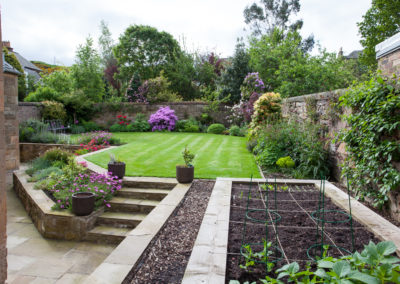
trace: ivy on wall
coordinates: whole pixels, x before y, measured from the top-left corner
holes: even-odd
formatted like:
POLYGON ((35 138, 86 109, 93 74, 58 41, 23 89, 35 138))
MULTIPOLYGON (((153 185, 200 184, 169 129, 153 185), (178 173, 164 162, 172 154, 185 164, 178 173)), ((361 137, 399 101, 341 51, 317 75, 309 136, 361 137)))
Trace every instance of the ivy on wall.
POLYGON ((377 75, 369 81, 353 86, 339 99, 341 106, 351 107, 352 113, 343 117, 348 122, 349 128, 344 130, 339 136, 342 142, 346 142, 346 150, 348 154, 343 170, 342 174, 347 177, 358 196, 362 198, 367 197, 373 200, 373 206, 381 208, 388 200, 388 192, 394 190, 400 190, 400 172, 396 169, 394 164, 400 162, 400 81, 396 78, 388 80, 377 75))

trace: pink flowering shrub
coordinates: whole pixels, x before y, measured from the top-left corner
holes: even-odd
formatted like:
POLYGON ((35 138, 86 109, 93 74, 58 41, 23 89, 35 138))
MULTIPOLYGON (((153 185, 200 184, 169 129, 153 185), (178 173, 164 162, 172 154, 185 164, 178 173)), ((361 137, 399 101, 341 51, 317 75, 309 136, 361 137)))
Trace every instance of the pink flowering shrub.
POLYGON ((171 109, 167 106, 168 107, 160 107, 157 112, 151 115, 148 121, 152 127, 152 131, 160 131, 165 129, 169 131, 170 131, 174 130, 176 123, 178 119, 176 115, 175 116, 175 111, 171 109))
POLYGON ((75 176, 67 178, 59 179, 49 190, 56 202, 52 209, 58 210, 71 208, 72 204, 72 194, 79 192, 93 192, 95 195, 95 209, 103 205, 110 207, 109 201, 116 192, 122 188, 122 180, 120 180, 116 177, 108 174, 102 174, 81 172, 75 176))

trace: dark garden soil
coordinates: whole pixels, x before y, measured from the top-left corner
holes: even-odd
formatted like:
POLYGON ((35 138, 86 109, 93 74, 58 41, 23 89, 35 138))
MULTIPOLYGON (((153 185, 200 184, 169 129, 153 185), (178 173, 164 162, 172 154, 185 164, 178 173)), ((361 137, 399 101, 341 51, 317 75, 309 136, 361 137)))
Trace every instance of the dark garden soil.
MULTIPOLYGON (((285 192, 283 188, 279 187, 275 202, 273 190, 268 192, 268 201, 265 201, 265 192, 259 189, 255 184, 251 187, 247 184, 234 184, 232 190, 228 247, 226 283, 234 279, 241 281, 257 281, 265 277, 267 273, 264 264, 258 264, 253 267, 250 274, 238 266, 245 263, 244 259, 240 253, 242 242, 246 244, 251 243, 254 250, 262 250, 262 246, 253 243, 262 243, 265 238, 283 251, 281 260, 277 262, 276 267, 280 267, 290 262, 297 261, 303 269, 310 260, 307 255, 307 249, 317 242, 317 224, 312 217, 314 211, 318 209, 319 192, 313 185, 290 186, 285 192), (270 219, 279 219, 275 213, 269 213, 265 210, 267 205, 269 210, 277 212, 281 217, 274 225, 270 219), (244 223, 247 210, 246 230, 244 232, 244 223), (264 220, 269 220, 267 231, 264 220), (247 199, 249 191, 251 198, 247 199), (258 222, 255 220, 263 220, 258 222)), ((331 246, 327 254, 338 258, 349 253, 336 249, 333 245, 338 246, 350 251, 352 247, 351 231, 349 222, 341 223, 324 223, 324 243, 331 246)), ((367 229, 357 222, 353 220, 355 250, 361 251, 369 241, 380 242, 367 229)), ((329 212, 325 214, 325 219, 331 221, 344 221, 349 217, 338 212, 329 212)), ((341 210, 329 200, 326 196, 324 202, 325 210, 341 210)), ((275 256, 280 254, 276 249, 272 248, 273 254, 270 260, 276 260, 275 256)), ((319 249, 309 251, 311 255, 320 255, 319 249)), ((268 274, 274 277, 278 276, 273 271, 268 274)))
POLYGON ((195 180, 192 184, 185 197, 169 218, 163 227, 145 251, 138 265, 134 267, 123 282, 124 283, 181 283, 184 273, 192 251, 193 246, 197 236, 215 181, 195 180))

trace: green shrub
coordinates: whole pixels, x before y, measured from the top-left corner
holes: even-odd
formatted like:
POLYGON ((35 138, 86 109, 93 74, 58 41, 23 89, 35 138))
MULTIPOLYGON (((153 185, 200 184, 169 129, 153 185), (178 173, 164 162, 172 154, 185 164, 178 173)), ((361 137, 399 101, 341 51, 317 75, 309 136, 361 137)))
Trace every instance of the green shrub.
POLYGON ((146 118, 144 114, 139 113, 139 114, 136 115, 134 122, 133 121, 131 125, 128 126, 131 126, 131 130, 128 131, 139 132, 145 132, 150 131, 151 127, 146 118))
POLYGON ((30 166, 29 167, 26 171, 27 174, 32 176, 34 173, 40 170, 47 168, 51 166, 51 162, 47 160, 42 157, 38 157, 32 161, 30 166))
POLYGON ((216 123, 218 124, 212 124, 208 127, 207 132, 207 133, 218 134, 222 134, 225 129, 224 125, 220 124, 216 123))
POLYGON ((276 163, 277 166, 281 168, 294 168, 295 164, 295 163, 291 158, 290 156, 286 156, 286 157, 279 158, 277 162, 276 163))
POLYGON ((35 92, 30 93, 24 100, 24 101, 29 102, 33 102, 52 101, 60 101, 61 99, 61 94, 52 88, 50 87, 44 86, 40 86, 42 87, 37 88, 35 92))
POLYGON ((330 167, 327 150, 324 149, 323 144, 319 137, 319 128, 309 124, 301 124, 294 122, 281 121, 274 124, 267 125, 260 129, 257 145, 253 150, 257 161, 263 168, 272 168, 276 167, 276 162, 283 157, 290 156, 297 166, 296 169, 296 178, 313 178, 320 179, 321 176, 326 177, 329 175, 330 167))
POLYGON ((99 125, 92 121, 83 121, 82 124, 83 128, 84 126, 85 132, 87 132, 97 131, 101 130, 101 127, 99 125))
POLYGON ((60 139, 58 135, 52 132, 48 132, 41 132, 33 134, 30 142, 37 143, 54 143, 56 144, 60 142, 60 139))
POLYGON ((43 106, 41 110, 41 115, 44 120, 60 120, 65 123, 67 116, 67 114, 63 104, 58 102, 52 101, 43 101, 42 104, 43 106))
POLYGON ((242 127, 242 128, 236 125, 232 125, 229 129, 229 135, 234 136, 238 136, 243 137, 245 136, 247 131, 246 127, 242 127))
POLYGON ((71 152, 64 150, 60 148, 53 148, 48 150, 43 154, 43 158, 47 160, 53 164, 53 163, 57 161, 61 161, 62 163, 67 164, 70 157, 74 156, 73 155, 71 152))
POLYGON ((185 120, 178 120, 175 126, 175 130, 179 132, 200 132, 200 126, 198 121, 194 118, 192 118, 185 120))
POLYGON ((186 124, 184 128, 183 132, 199 132, 200 130, 199 126, 198 125, 190 124, 186 124))
POLYGON ((128 126, 124 125, 117 124, 113 124, 110 128, 110 132, 125 132, 129 131, 128 128, 128 126))
POLYGON ((35 132, 35 130, 31 127, 24 127, 20 125, 19 136, 19 141, 22 142, 28 142, 32 139, 31 138, 35 132))
POLYGON ((47 178, 51 175, 50 174, 56 173, 54 174, 61 174, 64 172, 58 167, 51 166, 37 171, 33 174, 31 178, 28 179, 29 182, 36 182, 47 178))

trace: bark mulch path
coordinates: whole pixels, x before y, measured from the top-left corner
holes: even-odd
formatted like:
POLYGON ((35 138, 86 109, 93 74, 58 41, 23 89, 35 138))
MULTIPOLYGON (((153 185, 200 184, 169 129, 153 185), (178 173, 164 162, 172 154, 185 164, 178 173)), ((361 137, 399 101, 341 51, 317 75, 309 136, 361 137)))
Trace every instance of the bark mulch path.
POLYGON ((171 215, 163 227, 153 240, 145 251, 137 266, 134 267, 123 282, 124 284, 131 283, 181 283, 195 241, 207 207, 208 203, 215 181, 195 180, 180 204, 171 215))
MULTIPOLYGON (((313 186, 289 186, 289 191, 278 191, 276 204, 277 212, 281 217, 274 227, 269 221, 268 232, 268 241, 275 242, 275 229, 278 233, 278 246, 284 253, 282 259, 275 265, 278 268, 290 262, 297 261, 303 269, 309 260, 307 256, 307 249, 316 243, 316 224, 311 217, 312 212, 318 209, 318 190, 313 186)), ((233 184, 232 190, 227 262, 226 283, 234 279, 238 280, 242 283, 246 281, 257 281, 264 278, 266 274, 265 265, 259 264, 252 268, 252 272, 248 273, 239 267, 244 261, 240 254, 240 249, 242 243, 249 185, 241 184, 233 184)), ((325 244, 335 245, 351 251, 351 232, 349 223, 339 223, 335 224, 325 223, 325 244)), ((271 215, 264 211, 267 203, 270 210, 275 210, 274 193, 268 192, 268 203, 265 202, 265 193, 256 186, 252 186, 250 199, 248 205, 248 209, 261 209, 261 211, 251 211, 248 216, 261 220, 271 220, 271 215)), ((247 221, 246 233, 244 243, 261 243, 266 237, 266 229, 264 223, 251 222, 247 221)), ((353 221, 355 241, 355 249, 359 251, 371 240, 376 243, 380 241, 363 226, 357 222, 353 221)), ((345 220, 346 216, 336 212, 326 213, 326 218, 330 220, 345 220)), ((325 210, 342 210, 325 197, 325 210)), ((332 247, 329 251, 330 256, 338 257, 349 254, 332 247)), ((270 276, 277 277, 275 273, 271 271, 270 276)), ((256 250, 262 250, 262 247, 255 247, 256 250)))

